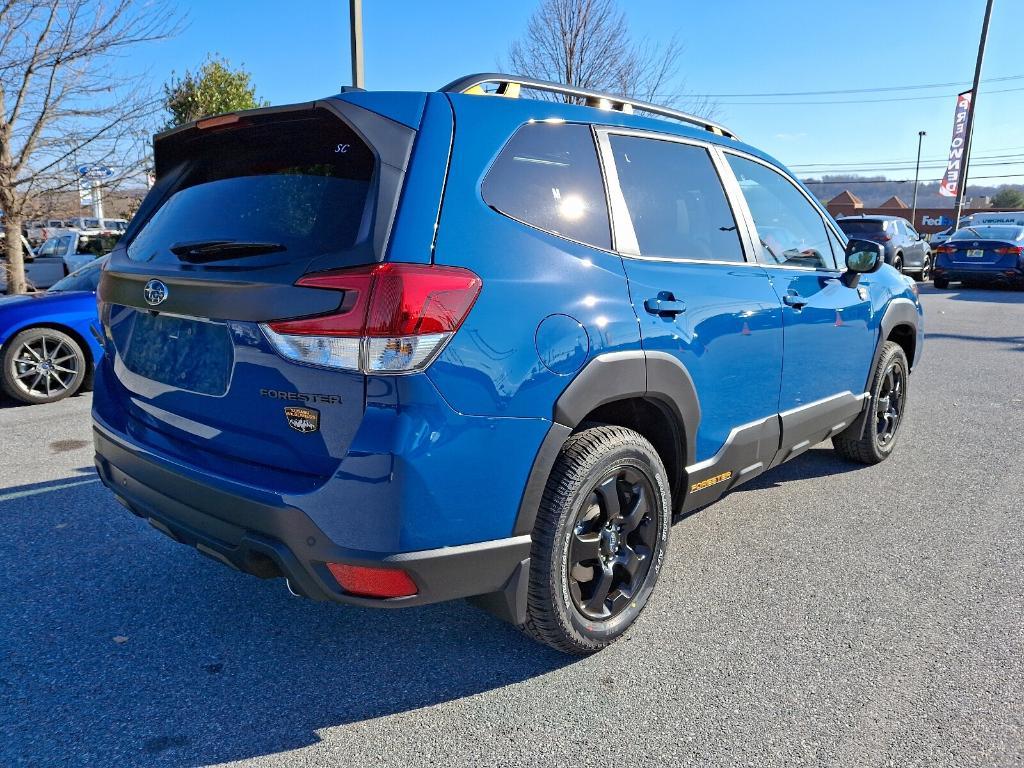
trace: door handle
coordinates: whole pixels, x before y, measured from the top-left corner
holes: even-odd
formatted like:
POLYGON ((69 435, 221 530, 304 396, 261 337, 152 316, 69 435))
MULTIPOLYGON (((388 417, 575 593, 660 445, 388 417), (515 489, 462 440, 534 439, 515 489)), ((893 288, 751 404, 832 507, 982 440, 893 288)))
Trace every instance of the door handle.
POLYGON ((794 292, 791 292, 784 295, 782 300, 787 305, 799 310, 806 306, 808 302, 804 297, 794 292))
POLYGON ((675 299, 672 293, 663 291, 659 293, 656 298, 649 298, 645 300, 644 305, 646 311, 661 317, 672 317, 686 311, 685 302, 675 299))

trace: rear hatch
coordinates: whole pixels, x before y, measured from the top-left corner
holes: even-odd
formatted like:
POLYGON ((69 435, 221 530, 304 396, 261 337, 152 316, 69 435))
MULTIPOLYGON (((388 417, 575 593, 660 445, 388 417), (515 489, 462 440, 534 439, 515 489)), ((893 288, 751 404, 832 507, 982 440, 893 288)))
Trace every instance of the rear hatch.
POLYGON ((159 136, 154 144, 157 182, 110 261, 99 289, 112 380, 106 383, 114 407, 102 418, 124 420, 116 425, 137 441, 163 454, 225 476, 285 492, 313 489, 333 473, 358 428, 364 407, 364 374, 287 361, 271 347, 260 323, 339 312, 355 298, 342 291, 295 285, 306 274, 381 262, 415 130, 340 99, 293 106, 212 118, 159 136))

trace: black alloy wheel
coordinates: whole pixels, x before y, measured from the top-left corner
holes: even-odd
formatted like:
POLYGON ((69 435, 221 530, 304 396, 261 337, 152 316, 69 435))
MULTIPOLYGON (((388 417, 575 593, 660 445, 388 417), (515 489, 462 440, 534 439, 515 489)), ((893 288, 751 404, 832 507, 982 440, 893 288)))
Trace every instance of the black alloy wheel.
POLYGON ((905 392, 906 376, 905 370, 898 359, 892 359, 883 375, 879 392, 876 398, 876 435, 880 446, 885 446, 892 441, 896 434, 903 413, 905 392))
POLYGON ((568 569, 568 584, 574 607, 589 619, 606 621, 619 615, 646 581, 658 535, 658 526, 650 502, 654 492, 649 480, 632 467, 620 467, 609 472, 595 485, 577 516, 569 546, 568 569))

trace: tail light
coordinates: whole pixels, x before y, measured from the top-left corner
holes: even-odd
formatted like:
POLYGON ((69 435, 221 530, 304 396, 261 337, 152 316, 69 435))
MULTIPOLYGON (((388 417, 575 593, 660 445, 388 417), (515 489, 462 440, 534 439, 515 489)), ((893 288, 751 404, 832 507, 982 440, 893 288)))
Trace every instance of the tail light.
POLYGON ((279 354, 297 362, 347 370, 361 370, 367 373, 400 373, 422 370, 438 355, 469 313, 482 287, 481 279, 466 269, 429 265, 387 263, 315 274, 302 277, 295 285, 338 291, 344 293, 338 310, 326 315, 270 322, 261 325, 263 332, 279 354))
POLYGON ((883 243, 888 242, 892 240, 892 235, 880 234, 877 238, 877 242, 883 243))
POLYGON ((378 568, 335 563, 326 563, 327 567, 338 583, 347 593, 360 596, 378 598, 391 598, 412 596, 418 593, 418 589, 408 574, 400 569, 378 568))
POLYGON ((1018 246, 1010 246, 1008 247, 1003 247, 995 249, 995 254, 1006 255, 1021 255, 1024 251, 1024 247, 1018 246))
POLYGON ((946 245, 941 245, 934 249, 936 253, 951 254, 955 252, 956 248, 952 246, 946 245))

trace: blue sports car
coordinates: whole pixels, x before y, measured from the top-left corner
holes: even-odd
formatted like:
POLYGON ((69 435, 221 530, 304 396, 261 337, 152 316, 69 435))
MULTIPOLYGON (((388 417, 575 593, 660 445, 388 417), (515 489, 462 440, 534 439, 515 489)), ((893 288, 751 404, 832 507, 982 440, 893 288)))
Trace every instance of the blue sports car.
POLYGON ((93 336, 89 326, 97 320, 96 290, 105 257, 92 262, 60 280, 43 293, 0 297, 0 357, 2 364, 0 383, 4 393, 19 401, 30 404, 54 402, 91 386, 94 367, 102 352, 102 348, 93 336))

